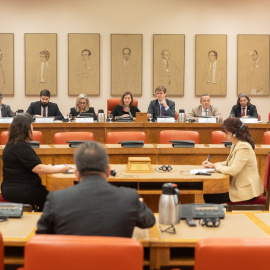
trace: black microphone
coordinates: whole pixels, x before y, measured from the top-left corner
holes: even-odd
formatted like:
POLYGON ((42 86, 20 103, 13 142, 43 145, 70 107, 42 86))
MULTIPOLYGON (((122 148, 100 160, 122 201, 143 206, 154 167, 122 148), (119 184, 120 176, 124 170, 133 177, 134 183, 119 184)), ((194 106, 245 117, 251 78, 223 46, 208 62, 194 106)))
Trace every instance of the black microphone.
POLYGON ((127 108, 130 118, 133 119, 133 117, 128 107, 128 106, 125 107, 127 108))

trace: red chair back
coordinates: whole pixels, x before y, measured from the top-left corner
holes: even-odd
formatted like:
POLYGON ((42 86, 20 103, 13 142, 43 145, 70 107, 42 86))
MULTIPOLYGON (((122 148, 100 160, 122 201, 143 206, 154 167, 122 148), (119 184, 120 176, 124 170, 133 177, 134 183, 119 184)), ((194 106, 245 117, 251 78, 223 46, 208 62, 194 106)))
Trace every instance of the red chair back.
POLYGON ((267 132, 264 132, 263 144, 270 144, 270 131, 265 131, 267 132))
POLYGON ((247 270, 262 269, 266 269, 269 263, 270 245, 270 238, 206 238, 201 240, 196 244, 195 251, 195 265, 194 270, 238 270, 242 269, 247 270))
POLYGON ((222 144, 222 141, 226 141, 226 138, 224 132, 220 131, 213 131, 211 134, 211 144, 222 144))
POLYGON ((146 134, 143 132, 108 132, 107 134, 106 143, 109 144, 117 144, 122 141, 128 141, 139 140, 144 141, 145 144, 146 142, 146 134))
POLYGON ((2 234, 0 231, 0 270, 4 270, 4 246, 3 241, 2 234))
POLYGON ((198 132, 196 131, 192 131, 174 130, 164 130, 160 132, 159 143, 162 144, 170 144, 169 140, 170 141, 175 140, 191 140, 195 141, 195 144, 199 144, 200 136, 198 132))
MULTIPOLYGON (((111 98, 107 99, 107 116, 109 115, 114 108, 115 106, 120 104, 121 98, 111 98)), ((133 99, 134 107, 135 105, 138 109, 138 100, 134 98, 133 99)))
POLYGON ((63 269, 68 270, 79 269, 89 269, 102 270, 106 269, 115 270, 142 270, 143 266, 143 249, 141 244, 139 241, 127 238, 113 237, 80 236, 75 235, 36 235, 26 243, 24 257, 24 267, 18 269, 27 270, 56 270, 63 269))
MULTIPOLYGON (((41 145, 42 143, 42 132, 38 131, 33 131, 32 138, 33 141, 39 141, 41 145)), ((9 131, 3 131, 1 134, 1 145, 5 145, 7 143, 9 135, 9 131)))
POLYGON ((89 140, 93 141, 94 139, 94 134, 91 132, 60 132, 54 134, 54 144, 68 144, 67 141, 82 140, 89 140))

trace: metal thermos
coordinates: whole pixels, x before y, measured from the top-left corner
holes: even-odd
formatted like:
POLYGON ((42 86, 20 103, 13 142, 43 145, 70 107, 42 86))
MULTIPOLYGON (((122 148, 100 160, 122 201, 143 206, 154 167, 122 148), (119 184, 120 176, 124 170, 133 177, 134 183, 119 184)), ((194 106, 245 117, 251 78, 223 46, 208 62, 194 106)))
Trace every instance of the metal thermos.
POLYGON ((180 194, 176 184, 170 183, 164 183, 162 187, 162 193, 159 200, 159 223, 162 224, 169 225, 178 224, 180 221, 180 216, 181 218, 180 211, 180 194))
POLYGON ((105 119, 104 110, 100 109, 99 111, 98 109, 97 121, 100 122, 105 122, 105 119))
POLYGON ((180 108, 178 118, 178 122, 185 122, 185 112, 182 108, 181 110, 180 108))

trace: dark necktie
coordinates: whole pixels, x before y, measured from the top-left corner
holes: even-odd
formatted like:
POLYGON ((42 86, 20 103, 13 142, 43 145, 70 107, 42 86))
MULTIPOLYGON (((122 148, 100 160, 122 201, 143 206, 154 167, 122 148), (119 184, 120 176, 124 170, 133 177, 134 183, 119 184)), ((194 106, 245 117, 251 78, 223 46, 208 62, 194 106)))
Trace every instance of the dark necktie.
POLYGON ((46 109, 47 108, 43 107, 43 117, 46 117, 46 109))
POLYGON ((160 112, 160 116, 164 116, 164 107, 161 103, 160 112))
POLYGON ((205 116, 208 116, 208 112, 209 111, 205 110, 205 116))

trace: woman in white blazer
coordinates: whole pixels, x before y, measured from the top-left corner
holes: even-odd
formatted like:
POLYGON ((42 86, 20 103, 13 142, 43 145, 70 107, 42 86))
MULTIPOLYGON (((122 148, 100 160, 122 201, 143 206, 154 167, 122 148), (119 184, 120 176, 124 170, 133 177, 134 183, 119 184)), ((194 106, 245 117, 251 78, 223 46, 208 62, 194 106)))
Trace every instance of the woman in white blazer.
POLYGON ((244 125, 239 118, 227 118, 222 125, 221 129, 225 134, 226 138, 232 143, 230 153, 226 161, 218 163, 212 163, 207 160, 202 163, 204 168, 214 168, 218 172, 230 175, 230 183, 229 192, 220 194, 204 194, 204 199, 206 203, 222 203, 243 201, 250 200, 257 197, 264 192, 260 177, 258 173, 257 162, 255 152, 254 153, 255 144, 249 132, 248 127, 244 125))

